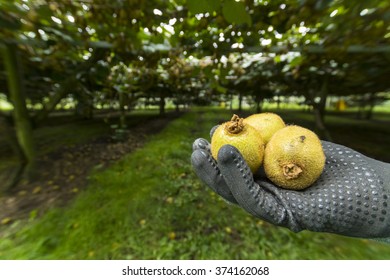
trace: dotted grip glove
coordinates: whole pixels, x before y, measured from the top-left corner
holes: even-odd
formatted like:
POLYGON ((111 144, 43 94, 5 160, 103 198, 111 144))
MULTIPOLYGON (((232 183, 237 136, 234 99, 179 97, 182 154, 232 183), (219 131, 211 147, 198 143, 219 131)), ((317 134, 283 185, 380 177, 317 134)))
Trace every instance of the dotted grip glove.
POLYGON ((198 177, 207 185, 226 200, 239 206, 256 217, 267 221, 275 225, 286 227, 295 232, 306 230, 321 232, 329 232, 347 236, 367 238, 385 238, 390 237, 390 175, 389 164, 369 158, 349 148, 329 142, 322 141, 323 148, 326 156, 326 162, 324 170, 320 178, 311 186, 305 190, 297 191, 283 189, 276 186, 263 175, 254 177, 238 150, 234 146, 226 145, 221 148, 218 155, 218 164, 212 157, 210 151, 210 144, 204 139, 199 138, 193 144, 192 165, 198 177))

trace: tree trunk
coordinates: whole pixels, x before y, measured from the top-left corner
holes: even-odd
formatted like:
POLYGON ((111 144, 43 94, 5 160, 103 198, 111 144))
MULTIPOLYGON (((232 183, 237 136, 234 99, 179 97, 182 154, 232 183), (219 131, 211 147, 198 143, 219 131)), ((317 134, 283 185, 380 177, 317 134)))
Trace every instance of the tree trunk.
POLYGON ((119 96, 119 101, 120 119, 120 124, 119 122, 120 128, 124 129, 126 126, 126 111, 125 107, 126 103, 126 99, 127 99, 124 93, 122 92, 118 92, 119 96))
POLYGON ((70 89, 74 88, 75 85, 77 81, 76 81, 75 77, 71 77, 65 80, 65 81, 60 87, 56 93, 52 96, 47 104, 45 104, 44 108, 35 115, 33 121, 34 125, 37 126, 42 123, 55 108, 58 103, 65 97, 69 90, 70 89))
POLYGON ((180 105, 178 101, 177 101, 175 105, 175 112, 178 113, 180 112, 180 105))
POLYGON ((376 95, 375 93, 371 93, 369 94, 368 107, 365 117, 366 120, 371 120, 372 118, 373 112, 373 108, 374 110, 375 104, 376 95))
POLYGON ((315 102, 315 101, 312 94, 312 98, 313 110, 315 121, 316 129, 320 137, 324 139, 325 140, 332 141, 332 138, 330 134, 325 125, 324 118, 325 120, 326 105, 326 101, 328 93, 328 80, 329 79, 325 78, 322 84, 320 92, 320 98, 319 102, 315 102))
POLYGON ((318 133, 320 138, 328 141, 332 141, 332 138, 330 134, 325 125, 323 112, 322 114, 321 111, 321 109, 316 106, 313 106, 313 111, 315 119, 315 124, 317 132, 318 133))
POLYGON ((164 116, 165 114, 165 98, 163 93, 160 94, 159 108, 159 112, 160 116, 164 116))
POLYGON ((277 101, 276 99, 277 105, 277 109, 279 110, 280 109, 281 99, 280 101, 280 96, 277 96, 277 101))
POLYGON ((242 110, 242 106, 243 96, 241 92, 239 94, 239 98, 238 111, 241 112, 242 110))
POLYGON ((10 100, 14 107, 12 113, 17 140, 22 152, 23 156, 22 164, 25 165, 25 169, 28 177, 32 177, 36 158, 35 147, 33 139, 33 133, 30 118, 26 107, 24 85, 22 67, 19 54, 18 56, 18 49, 16 44, 7 44, 2 48, 5 68, 7 75, 9 94, 10 100))
POLYGON ((262 106, 263 100, 262 96, 258 95, 255 96, 256 108, 256 113, 261 113, 262 109, 262 106))

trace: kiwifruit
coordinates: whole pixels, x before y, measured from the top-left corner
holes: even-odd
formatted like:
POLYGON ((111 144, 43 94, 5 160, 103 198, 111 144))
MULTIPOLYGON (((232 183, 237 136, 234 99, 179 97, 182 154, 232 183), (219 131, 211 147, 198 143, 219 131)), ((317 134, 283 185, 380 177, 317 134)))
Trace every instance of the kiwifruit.
POLYGON ((251 126, 244 123, 243 118, 239 118, 237 115, 233 115, 231 121, 225 122, 216 129, 211 139, 211 152, 213 157, 217 160, 218 152, 223 145, 229 144, 237 148, 243 157, 252 172, 255 173, 259 168, 263 162, 264 150, 264 142, 259 132, 251 126))
POLYGON ((282 118, 278 115, 274 113, 269 112, 265 112, 265 113, 254 114, 244 119, 244 123, 246 123, 252 126, 257 129, 260 133, 266 145, 268 143, 274 133, 279 130, 285 127, 285 124, 282 118))
POLYGON ((288 189, 300 190, 309 187, 318 179, 322 172, 325 164, 325 157, 321 143, 317 135, 309 129, 294 125, 290 125, 276 132, 272 137, 265 148, 264 161, 264 170, 267 176, 272 182, 280 187, 288 189))

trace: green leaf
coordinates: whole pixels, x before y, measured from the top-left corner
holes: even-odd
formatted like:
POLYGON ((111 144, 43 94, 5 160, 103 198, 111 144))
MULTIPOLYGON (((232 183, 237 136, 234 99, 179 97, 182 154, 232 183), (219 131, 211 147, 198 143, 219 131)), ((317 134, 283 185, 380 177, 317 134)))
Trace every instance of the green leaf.
POLYGON ((220 0, 188 0, 187 2, 189 11, 194 14, 205 13, 209 12, 210 13, 211 13, 218 10, 220 6, 220 0))
POLYGON ((45 31, 49 33, 53 33, 54 34, 63 40, 68 42, 69 43, 75 43, 75 40, 69 35, 63 32, 62 30, 50 27, 46 27, 45 31))
POLYGON ((247 13, 244 2, 237 2, 234 0, 226 0, 223 5, 223 7, 222 11, 224 16, 227 21, 231 23, 242 24, 247 24, 251 27, 252 21, 251 16, 247 13))
POLYGON ((53 14, 53 13, 50 8, 49 5, 39 5, 38 7, 37 5, 36 11, 40 19, 40 20, 45 19, 50 19, 50 18, 53 14))
POLYGON ((88 46, 92 48, 111 48, 114 46, 110 43, 105 41, 90 41, 92 42, 88 42, 88 46))
POLYGON ((302 56, 298 56, 296 57, 290 62, 290 66, 293 67, 294 67, 298 66, 302 64, 304 60, 304 57, 302 56))
POLYGON ((20 29, 21 25, 21 22, 17 19, 6 14, 0 13, 0 28, 8 29, 12 30, 16 30, 20 29))
POLYGON ((332 0, 317 0, 316 4, 315 5, 315 9, 318 10, 322 10, 327 9, 332 2, 332 0))
POLYGON ((212 78, 214 74, 213 75, 212 69, 213 71, 213 67, 212 66, 208 66, 204 68, 203 71, 204 75, 208 78, 212 78))
POLYGON ((223 87, 222 86, 218 84, 216 87, 216 90, 220 93, 225 94, 227 92, 227 88, 223 87))

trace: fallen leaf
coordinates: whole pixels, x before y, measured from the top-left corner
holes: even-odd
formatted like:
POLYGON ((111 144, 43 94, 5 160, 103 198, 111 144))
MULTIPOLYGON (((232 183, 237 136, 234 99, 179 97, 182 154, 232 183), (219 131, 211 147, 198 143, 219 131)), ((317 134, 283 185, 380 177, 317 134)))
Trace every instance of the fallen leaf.
POLYGON ((8 217, 5 217, 7 218, 4 218, 1 220, 1 224, 4 225, 6 225, 12 222, 12 218, 8 217))
POLYGON ((93 251, 89 251, 88 253, 88 257, 93 257, 95 254, 95 252, 93 251))
POLYGON ((28 193, 27 192, 26 190, 22 190, 18 192, 18 195, 20 196, 24 196, 28 193))
POLYGON ((225 232, 229 234, 233 233, 232 232, 232 229, 229 227, 225 227, 225 232))
POLYGON ((170 232, 168 235, 169 239, 172 240, 176 239, 176 233, 174 232, 170 232))
POLYGON ((32 191, 33 194, 37 194, 41 192, 42 190, 41 186, 36 186, 38 187, 35 187, 32 191))

